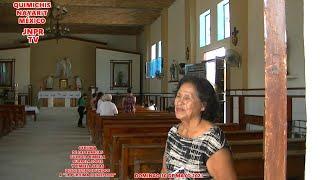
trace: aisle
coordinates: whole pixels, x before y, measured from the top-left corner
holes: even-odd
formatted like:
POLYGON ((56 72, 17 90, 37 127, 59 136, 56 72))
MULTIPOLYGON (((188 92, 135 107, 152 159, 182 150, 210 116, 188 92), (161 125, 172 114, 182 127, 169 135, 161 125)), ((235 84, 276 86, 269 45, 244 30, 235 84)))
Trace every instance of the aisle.
MULTIPOLYGON (((79 145, 90 145, 90 140, 87 128, 77 128, 77 121, 78 115, 76 109, 53 108, 55 109, 41 109, 36 122, 28 117, 26 127, 15 130, 6 136, 0 138, 0 180, 36 180, 71 179, 75 178, 59 178, 57 173, 64 171, 65 168, 70 168, 71 161, 70 161, 69 156, 72 150, 76 150, 79 145)), ((80 178, 83 179, 91 179, 89 178, 80 178)))

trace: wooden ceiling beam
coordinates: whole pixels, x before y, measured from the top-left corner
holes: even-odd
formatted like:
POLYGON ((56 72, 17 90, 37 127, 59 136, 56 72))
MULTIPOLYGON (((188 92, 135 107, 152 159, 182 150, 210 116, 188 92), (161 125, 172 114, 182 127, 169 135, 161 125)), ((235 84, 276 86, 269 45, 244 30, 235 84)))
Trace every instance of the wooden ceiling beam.
POLYGON ((79 23, 88 24, 111 25, 143 25, 150 24, 160 15, 161 11, 157 10, 148 10, 132 9, 110 8, 93 7, 89 8, 82 6, 76 7, 71 7, 67 15, 62 21, 62 23, 79 23))
MULTIPOLYGON (((78 24, 68 24, 67 27, 69 27, 72 34, 101 34, 122 35, 137 35, 143 30, 143 26, 104 26, 98 25, 78 24)), ((8 24, 0 24, 0 33, 21 33, 24 27, 31 27, 26 25, 8 24)), ((38 25, 36 26, 31 26, 34 27, 44 27, 39 25, 38 25)))

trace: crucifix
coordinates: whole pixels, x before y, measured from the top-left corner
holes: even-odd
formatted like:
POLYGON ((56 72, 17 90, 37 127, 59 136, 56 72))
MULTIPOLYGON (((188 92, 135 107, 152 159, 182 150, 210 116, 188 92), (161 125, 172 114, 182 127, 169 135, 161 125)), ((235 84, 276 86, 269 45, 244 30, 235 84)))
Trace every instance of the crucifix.
POLYGON ((236 45, 237 47, 238 39, 237 35, 239 32, 235 26, 234 29, 232 33, 232 43, 235 47, 236 45))

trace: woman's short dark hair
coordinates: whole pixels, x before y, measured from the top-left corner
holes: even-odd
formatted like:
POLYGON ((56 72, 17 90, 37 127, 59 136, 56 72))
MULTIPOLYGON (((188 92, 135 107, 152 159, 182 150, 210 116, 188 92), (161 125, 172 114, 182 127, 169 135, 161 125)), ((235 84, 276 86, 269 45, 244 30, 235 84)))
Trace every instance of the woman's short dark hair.
POLYGON ((130 87, 128 88, 127 89, 127 93, 131 93, 132 92, 132 88, 130 87))
POLYGON ((219 106, 217 96, 215 91, 213 87, 210 82, 206 79, 193 76, 184 76, 179 82, 178 86, 177 87, 177 91, 179 90, 181 86, 185 83, 191 83, 195 88, 197 92, 197 95, 202 103, 204 104, 205 108, 201 115, 201 118, 212 122, 216 119, 219 111, 219 106))

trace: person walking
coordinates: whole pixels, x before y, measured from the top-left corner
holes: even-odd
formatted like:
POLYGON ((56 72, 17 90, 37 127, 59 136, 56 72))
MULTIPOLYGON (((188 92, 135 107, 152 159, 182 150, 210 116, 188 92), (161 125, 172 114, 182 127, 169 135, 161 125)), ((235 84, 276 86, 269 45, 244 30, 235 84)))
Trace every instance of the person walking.
POLYGON ((82 125, 82 120, 85 113, 86 105, 86 101, 87 95, 84 93, 79 99, 77 104, 78 106, 79 119, 78 122, 78 127, 84 128, 83 123, 82 125))

